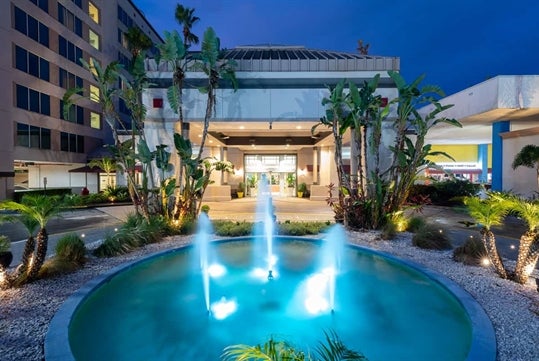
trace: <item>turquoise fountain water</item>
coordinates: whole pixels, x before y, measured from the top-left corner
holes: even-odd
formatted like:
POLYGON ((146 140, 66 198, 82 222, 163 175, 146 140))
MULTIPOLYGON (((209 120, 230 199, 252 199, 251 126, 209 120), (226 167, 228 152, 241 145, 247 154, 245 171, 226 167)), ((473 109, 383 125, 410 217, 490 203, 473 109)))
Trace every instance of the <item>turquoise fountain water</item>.
POLYGON ((195 247, 185 247, 155 255, 122 268, 93 281, 64 304, 51 323, 45 346, 46 360, 153 360, 218 361, 224 347, 234 344, 259 345, 272 336, 285 339, 304 348, 314 348, 327 330, 334 330, 348 347, 361 351, 371 360, 494 360, 496 354, 495 337, 488 317, 472 297, 450 281, 426 269, 373 251, 346 245, 346 234, 341 226, 335 226, 321 239, 273 236, 274 219, 270 193, 262 183, 259 187, 259 207, 263 212, 257 226, 258 236, 211 241, 211 224, 205 214, 200 217, 195 247))

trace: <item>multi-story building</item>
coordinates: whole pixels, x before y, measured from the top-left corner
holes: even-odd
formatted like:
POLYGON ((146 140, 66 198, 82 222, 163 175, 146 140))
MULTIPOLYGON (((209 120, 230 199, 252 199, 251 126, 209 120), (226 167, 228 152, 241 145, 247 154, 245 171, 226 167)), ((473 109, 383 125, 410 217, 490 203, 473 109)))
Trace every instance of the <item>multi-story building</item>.
MULTIPOLYGON (((91 64, 94 60, 104 66, 115 60, 127 66, 131 56, 124 36, 129 27, 139 27, 154 43, 161 42, 160 37, 131 0, 5 0, 0 3, 0 43, 7 48, 0 60, 0 115, 2 123, 0 135, 0 199, 10 198, 16 188, 68 187, 77 190, 85 186, 94 191, 98 190, 97 177, 91 177, 91 185, 86 174, 68 171, 87 165, 89 155, 100 149, 110 137, 110 130, 101 117, 99 104, 88 99, 78 103, 67 116, 63 115, 62 97, 67 89, 74 87, 84 87, 84 93, 99 97, 98 90, 89 71, 82 66, 80 58, 91 64)), ((127 113, 125 108, 120 105, 119 109, 127 113)))

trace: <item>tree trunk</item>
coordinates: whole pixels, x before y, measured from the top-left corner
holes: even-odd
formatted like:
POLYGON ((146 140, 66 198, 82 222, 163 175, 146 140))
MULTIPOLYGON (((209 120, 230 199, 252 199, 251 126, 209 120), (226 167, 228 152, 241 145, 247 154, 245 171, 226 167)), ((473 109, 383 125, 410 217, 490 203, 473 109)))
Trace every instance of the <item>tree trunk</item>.
POLYGON ((14 273, 10 278, 10 283, 15 284, 24 283, 24 280, 27 276, 28 271, 31 258, 34 253, 35 249, 35 245, 36 243, 34 238, 31 234, 26 241, 21 260, 21 264, 17 267, 14 273))
POLYGON ((537 236, 536 232, 528 231, 520 237, 520 244, 518 248, 518 253, 517 264, 515 267, 515 272, 512 278, 516 282, 523 284, 527 282, 534 267, 537 262, 537 255, 535 255, 531 248, 537 236))
POLYGON ((506 279, 508 278, 507 273, 500 256, 497 250, 495 237, 491 230, 484 228, 481 231, 482 239, 490 261, 494 267, 495 271, 501 278, 506 279))
POLYGON ((35 257, 32 263, 29 271, 28 278, 31 281, 37 278, 38 273, 46 258, 47 251, 48 245, 48 234, 45 228, 41 228, 37 235, 37 249, 35 257))

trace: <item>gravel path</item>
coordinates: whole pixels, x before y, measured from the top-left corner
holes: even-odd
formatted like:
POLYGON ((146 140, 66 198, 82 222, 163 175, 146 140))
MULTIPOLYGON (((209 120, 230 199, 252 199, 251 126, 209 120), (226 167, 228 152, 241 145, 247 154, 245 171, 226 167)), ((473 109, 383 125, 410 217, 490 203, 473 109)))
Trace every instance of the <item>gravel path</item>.
MULTIPOLYGON (((416 262, 445 275, 459 284, 471 294, 483 307, 492 321, 495 329, 498 346, 498 361, 524 361, 539 360, 539 294, 532 279, 528 285, 523 286, 499 278, 488 268, 465 266, 451 260, 451 251, 426 251, 411 246, 410 234, 402 234, 396 240, 386 241, 378 239, 376 232, 348 232, 349 241, 358 244, 416 262)), ((54 279, 42 280, 18 289, 0 291, 0 360, 6 361, 43 360, 43 343, 49 322, 65 299, 86 282, 98 275, 122 263, 133 260, 145 255, 169 248, 177 247, 190 241, 191 237, 174 237, 157 244, 151 244, 130 254, 108 259, 90 258, 84 269, 73 274, 54 279)))

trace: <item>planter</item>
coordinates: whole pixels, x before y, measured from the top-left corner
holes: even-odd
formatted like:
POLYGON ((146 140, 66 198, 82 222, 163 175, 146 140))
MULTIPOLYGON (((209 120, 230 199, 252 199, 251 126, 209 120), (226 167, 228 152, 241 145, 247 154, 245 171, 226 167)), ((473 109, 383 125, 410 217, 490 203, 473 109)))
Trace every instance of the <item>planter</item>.
POLYGON ((11 263, 13 259, 13 255, 11 251, 7 251, 5 252, 0 252, 0 264, 4 269, 8 268, 11 263))
POLYGON ((303 198, 303 192, 299 191, 297 193, 297 197, 299 198, 303 198))
POLYGON ((244 196, 244 192, 242 192, 238 191, 237 194, 238 199, 239 198, 243 198, 244 196))

